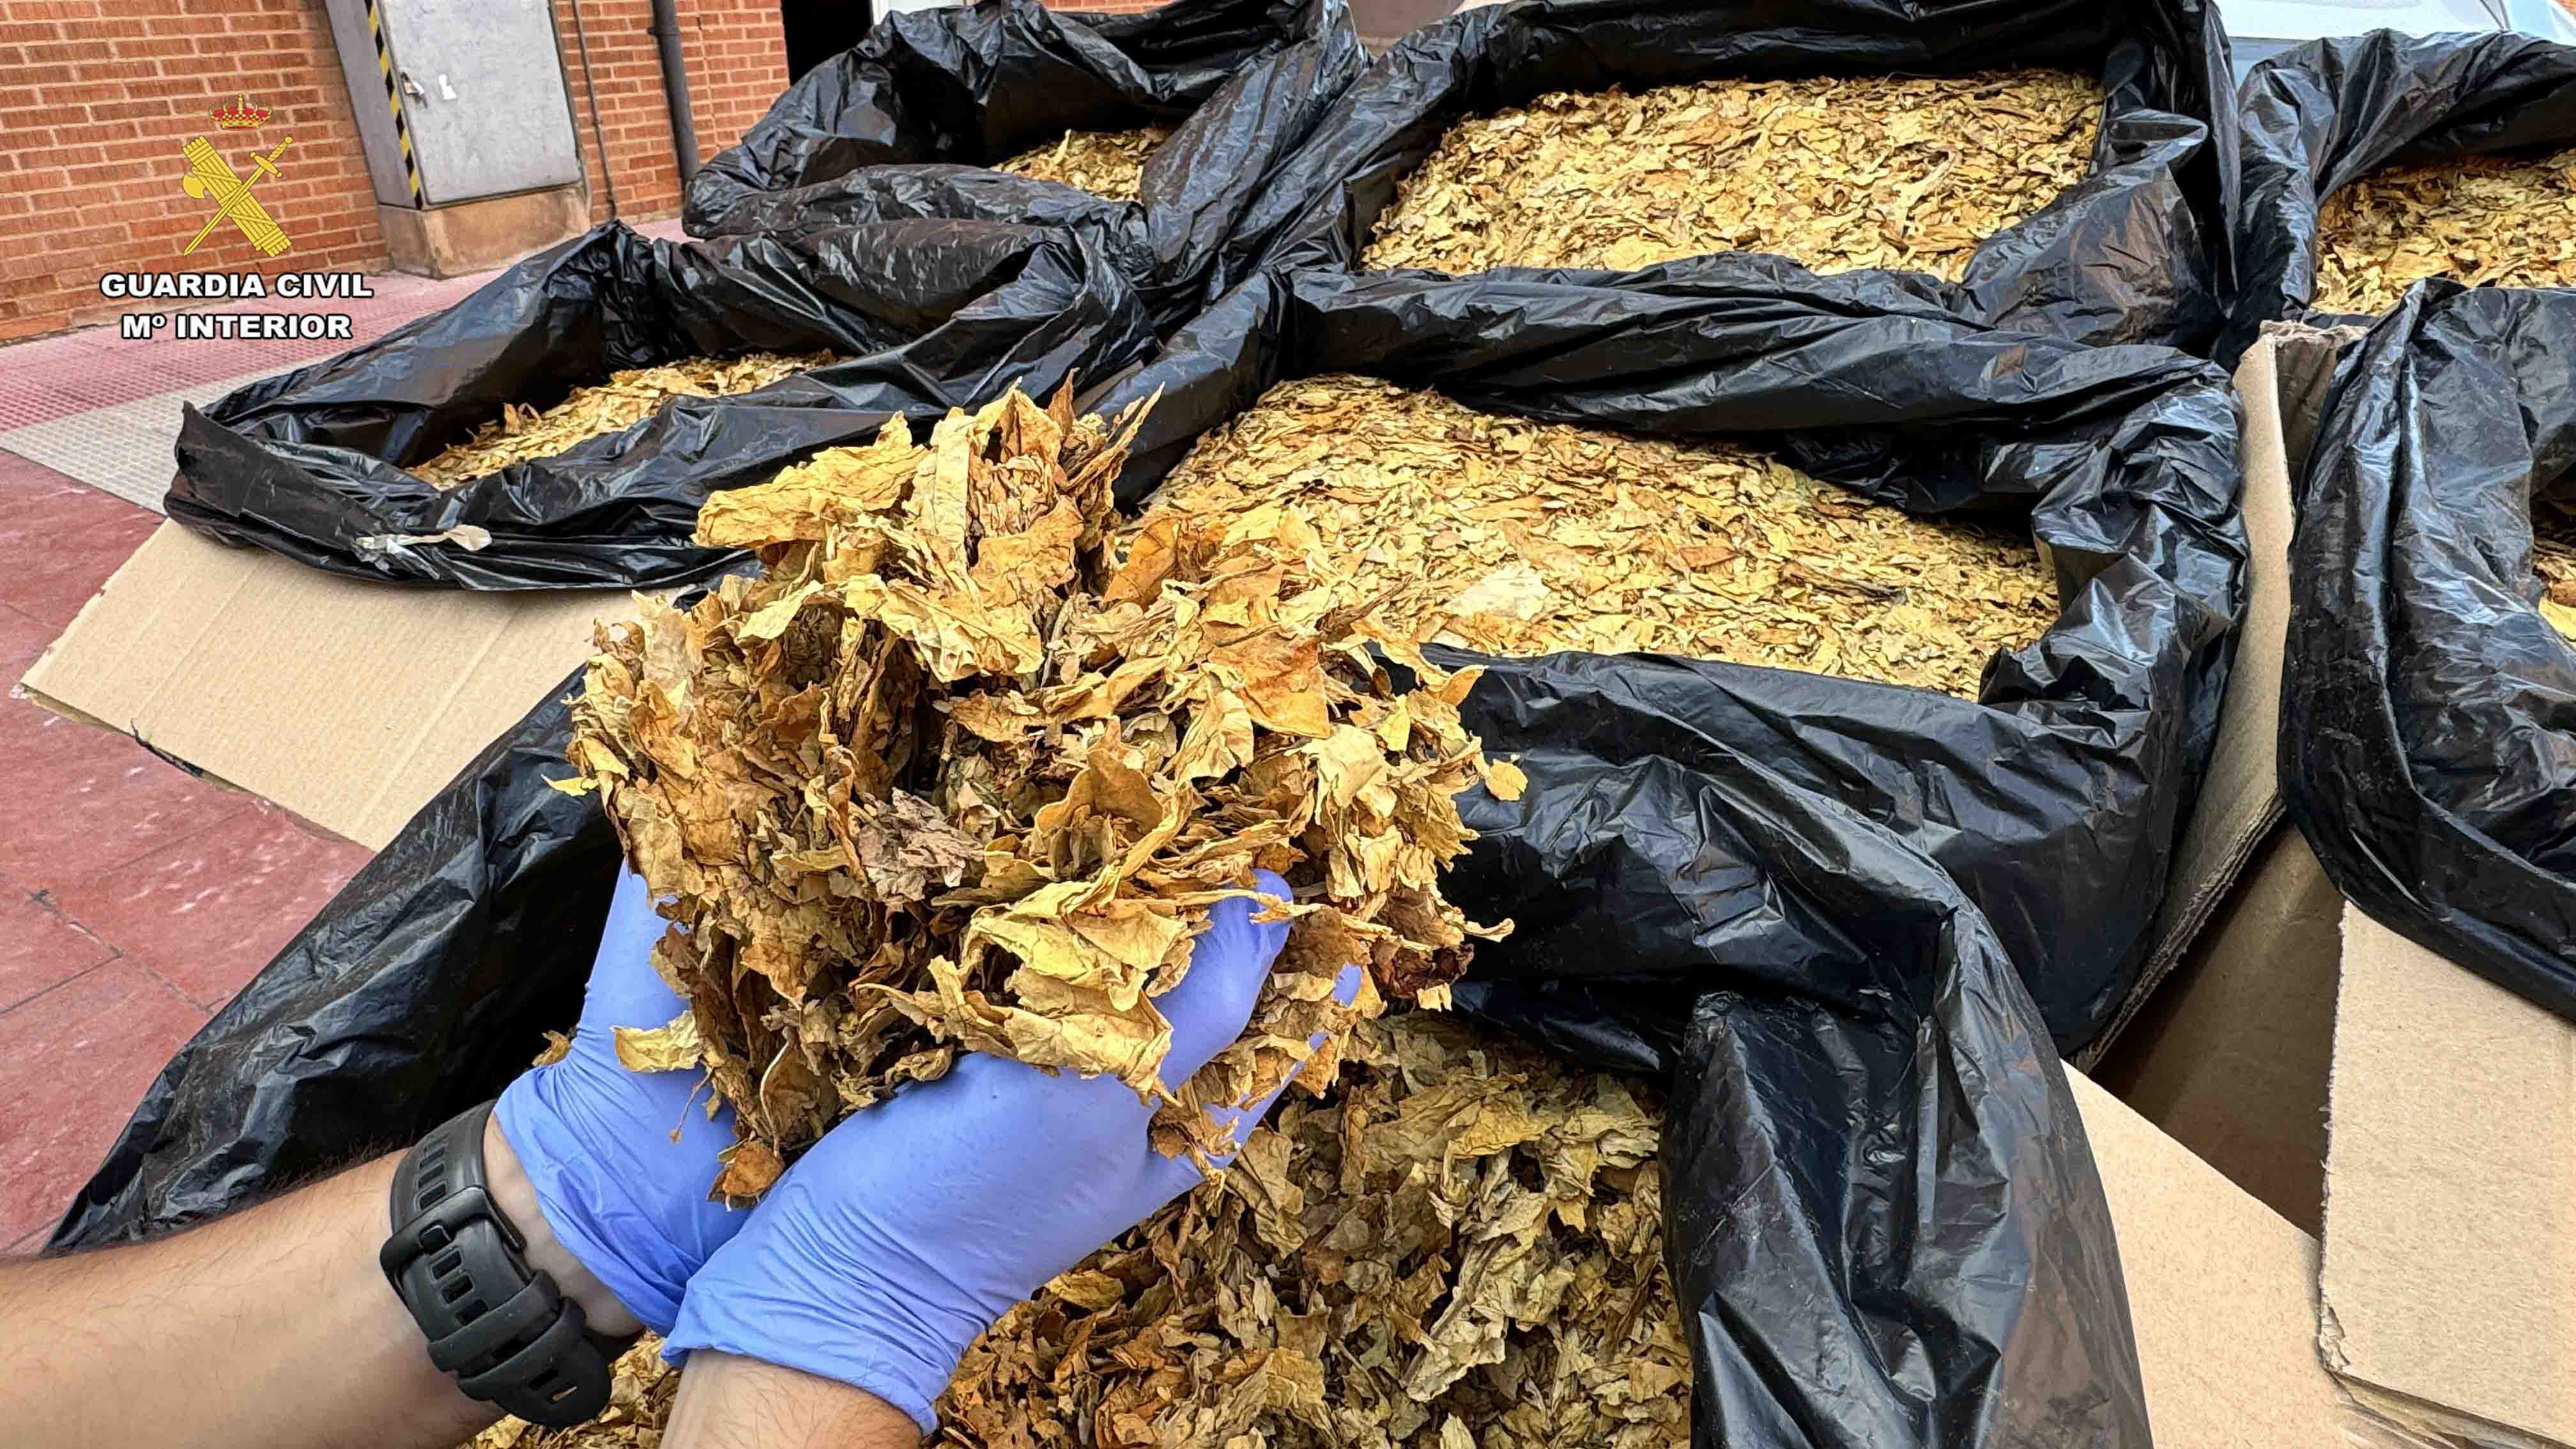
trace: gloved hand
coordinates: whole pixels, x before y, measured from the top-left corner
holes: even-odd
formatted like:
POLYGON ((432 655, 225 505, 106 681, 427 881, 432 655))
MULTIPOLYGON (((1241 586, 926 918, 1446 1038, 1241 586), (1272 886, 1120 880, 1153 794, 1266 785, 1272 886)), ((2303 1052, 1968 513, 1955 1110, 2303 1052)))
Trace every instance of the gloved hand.
MULTIPOLYGON (((713 1255, 690 1284, 666 1352, 711 1349, 800 1370, 868 1390, 935 1432, 932 1407, 970 1343, 1012 1306, 1196 1184, 1202 1174, 1188 1158, 1164 1158, 1147 1141, 1152 1109, 1114 1077, 1051 1076, 1006 1058, 970 1052, 943 1079, 910 1087, 834 1128, 772 1188, 741 1235, 713 1255)), ((1216 906, 1182 983, 1155 1001, 1174 1029, 1162 1078, 1175 1087, 1242 1033, 1288 926, 1251 922, 1258 903, 1238 898, 1216 906)), ((1233 1114, 1238 1144, 1271 1102, 1268 1097, 1233 1114)), ((1287 899, 1286 882, 1264 871, 1257 888, 1287 899)), ((1345 1005, 1360 983, 1354 967, 1336 985, 1345 1005)))
POLYGON ((685 1007, 650 965, 649 953, 666 928, 638 875, 621 871, 569 1053, 562 1060, 527 1071, 504 1091, 494 1113, 503 1136, 536 1190, 539 1208, 556 1240, 643 1324, 667 1332, 678 1312, 684 1285, 712 1253, 746 1224, 751 1214, 707 1200, 720 1166, 717 1153, 735 1140, 731 1108, 708 1118, 703 1076, 697 1071, 638 1073, 625 1068, 614 1051, 614 1027, 663 1027, 685 1007))

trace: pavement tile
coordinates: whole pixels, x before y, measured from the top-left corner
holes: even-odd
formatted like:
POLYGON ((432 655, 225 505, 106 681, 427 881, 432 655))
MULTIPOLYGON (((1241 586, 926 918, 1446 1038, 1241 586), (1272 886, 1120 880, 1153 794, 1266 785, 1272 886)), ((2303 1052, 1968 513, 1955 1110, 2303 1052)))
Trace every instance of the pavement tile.
POLYGON ((26 698, 0 698, 0 756, 13 762, 0 779, 0 878, 30 891, 54 891, 123 866, 258 807, 256 797, 201 780, 154 755, 124 735, 59 716, 26 698))
POLYGON ((204 1012, 134 961, 113 960, 0 1013, 0 1102, 9 1103, 5 1135, 0 1135, 0 1242, 50 1228, 98 1164, 161 1067, 208 1019, 204 1012))
POLYGON ((50 893, 61 913, 149 969, 200 1006, 213 1010, 250 978, 330 900, 371 854, 361 846, 323 836, 279 808, 259 801, 242 814, 145 856, 50 893))
POLYGON ((0 881, 0 1013, 111 959, 116 953, 107 943, 65 918, 50 903, 21 888, 0 881))
POLYGON ((70 624, 87 600, 161 522, 156 514, 67 479, 57 488, 11 496, 17 489, 0 488, 6 507, 0 509, 0 604, 60 629, 70 624))

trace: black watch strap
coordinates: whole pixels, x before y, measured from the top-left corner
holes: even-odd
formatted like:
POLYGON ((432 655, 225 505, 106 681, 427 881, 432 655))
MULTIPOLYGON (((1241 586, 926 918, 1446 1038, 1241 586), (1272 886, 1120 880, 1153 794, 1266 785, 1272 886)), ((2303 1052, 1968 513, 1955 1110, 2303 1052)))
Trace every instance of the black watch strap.
POLYGON ((392 1233, 379 1260, 394 1289, 428 1337, 430 1359, 439 1369, 456 1375, 463 1393, 540 1426, 561 1427, 587 1422, 608 1404, 615 1343, 586 1334, 583 1309, 563 1296, 549 1274, 531 1271, 524 1260, 524 1239, 489 1197, 482 1144, 491 1102, 458 1115, 421 1139, 396 1171, 391 1192, 392 1233))

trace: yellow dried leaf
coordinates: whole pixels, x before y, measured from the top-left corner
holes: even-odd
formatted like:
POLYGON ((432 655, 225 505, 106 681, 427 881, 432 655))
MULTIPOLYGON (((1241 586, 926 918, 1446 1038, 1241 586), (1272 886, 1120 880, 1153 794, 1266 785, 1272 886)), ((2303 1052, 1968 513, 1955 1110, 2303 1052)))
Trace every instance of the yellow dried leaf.
POLYGON ((650 1029, 619 1026, 614 1029, 614 1046, 620 1061, 628 1070, 650 1072, 694 1069, 700 1064, 705 1048, 694 1013, 685 1010, 663 1027, 650 1029))
POLYGON ((2392 309, 2414 282, 2443 275, 2473 286, 2576 287, 2576 148, 2537 157, 2465 156, 2385 167, 2329 197, 2320 212, 2314 306, 2327 311, 2377 313, 2392 309))
POLYGON ((1002 161, 995 169, 1035 179, 1057 181, 1112 200, 1131 201, 1138 198, 1143 168, 1155 149, 1170 136, 1170 127, 1149 126, 1120 132, 1068 131, 1060 138, 1002 161))
POLYGON ((733 359, 693 358, 659 366, 615 372, 606 383, 574 388, 563 401, 540 412, 504 403, 503 416, 471 437, 408 470, 438 488, 453 488, 522 461, 553 456, 595 436, 621 431, 651 416, 672 398, 724 396, 751 391, 834 361, 831 352, 797 356, 756 353, 733 359))
MULTIPOLYGON (((1635 267, 1734 249, 1782 254, 1819 271, 1896 267, 1959 280, 1981 240, 2036 213, 2088 174, 2104 95, 2091 78, 2034 69, 1931 79, 1883 76, 1713 80, 1638 92, 1558 93, 1453 126, 1380 215, 1363 266, 1472 272, 1505 265, 1635 267)), ((1506 611, 1533 583, 1521 577, 1495 584, 1506 611)))

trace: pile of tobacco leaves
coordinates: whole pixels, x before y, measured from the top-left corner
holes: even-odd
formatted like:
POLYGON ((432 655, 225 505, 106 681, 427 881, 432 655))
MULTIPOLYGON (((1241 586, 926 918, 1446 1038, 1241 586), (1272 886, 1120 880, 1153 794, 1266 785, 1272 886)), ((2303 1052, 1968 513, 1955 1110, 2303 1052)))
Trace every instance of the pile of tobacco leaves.
POLYGON ((1975 248, 1987 237, 2034 214, 2087 175, 2104 96, 2095 80, 2050 69, 1932 79, 1880 77, 1710 81, 1630 92, 1559 93, 1454 126, 1381 215, 1364 266, 1467 273, 1505 265, 1635 268, 1714 251, 1745 250, 1784 255, 1820 272, 1890 267, 1960 279, 1975 248))
POLYGON ((1156 1146, 1195 1154, 1212 1132, 1205 1109, 1269 1092, 1305 1061, 1304 1088, 1328 1089, 1348 1028, 1395 996, 1440 1005, 1480 934, 1439 892, 1440 872, 1469 841, 1453 797, 1475 782, 1513 799, 1520 772, 1486 760, 1456 708, 1475 676, 1432 669, 1405 640, 1382 641, 1416 681, 1403 688, 1375 654, 1367 601, 1335 588, 1315 531, 1293 511, 1269 507, 1159 530, 1113 559, 1110 490, 1143 409, 1110 424, 1074 416, 1068 392, 1043 408, 1016 390, 973 414, 953 412, 918 442, 898 417, 871 446, 832 449, 764 484, 714 495, 700 514, 701 543, 758 550, 762 577, 728 577, 689 610, 642 600, 636 619, 604 625, 575 710, 571 791, 595 789, 672 929, 654 963, 693 1008, 664 1029, 620 1032, 620 1054, 635 1068, 703 1067, 740 1120, 717 1193, 749 1200, 832 1123, 974 1050, 1122 1080, 1157 1102, 1156 1146), (1267 905, 1291 932, 1245 1035, 1174 1092, 1159 1079, 1171 1029, 1151 999, 1182 979, 1209 906, 1247 893, 1256 867, 1281 872, 1297 898, 1267 905), (1369 968, 1355 1004, 1336 1005, 1332 985, 1346 963, 1369 968))
MULTIPOLYGON (((1691 1374, 1682 1323, 1664 1268, 1656 1146, 1661 1104, 1644 1085, 1573 1068, 1543 1053, 1426 1011, 1361 1024, 1343 1049, 1341 1081, 1316 1101, 1290 1100, 1223 1176, 1160 1212, 1012 1311, 971 1347, 939 1408, 943 1443, 994 1449, 1179 1449, 1189 1446, 1301 1449, 1669 1449, 1690 1440, 1691 1374)), ((652 1449, 677 1375, 642 1352, 621 1362, 613 1409, 592 1425, 552 1433, 508 1423, 477 1441, 477 1449, 652 1449)))
POLYGON ((2576 285, 2576 148, 2537 159, 2479 156, 2386 167, 2329 198, 2321 212, 2315 307, 2333 312, 2380 313, 2394 307, 2413 283, 2428 277, 2448 277, 2473 286, 2562 287, 2576 285))
POLYGON ((1111 200, 1137 200, 1143 170, 1150 156, 1171 134, 1170 128, 1150 126, 1118 132, 1067 131, 1058 141, 1033 148, 1000 163, 996 169, 1036 179, 1060 182, 1111 200))
POLYGON ((835 361, 832 353, 802 355, 755 353, 730 359, 694 358, 658 366, 615 372, 606 383, 575 388, 562 402, 543 410, 506 402, 498 419, 479 428, 469 440, 457 444, 408 470, 438 488, 454 488, 522 461, 553 456, 595 436, 617 432, 646 419, 672 398, 725 396, 751 391, 835 361))
POLYGON ((2036 641, 2058 612, 2054 585, 2027 534, 1913 517, 1729 443, 1671 441, 1480 412, 1438 395, 1352 375, 1277 384, 1249 411, 1201 440, 1149 504, 1144 535, 1284 510, 1310 519, 1333 574, 1416 637, 1514 657, 1561 651, 1661 652, 1842 675, 1975 697, 1989 656, 2036 641))

